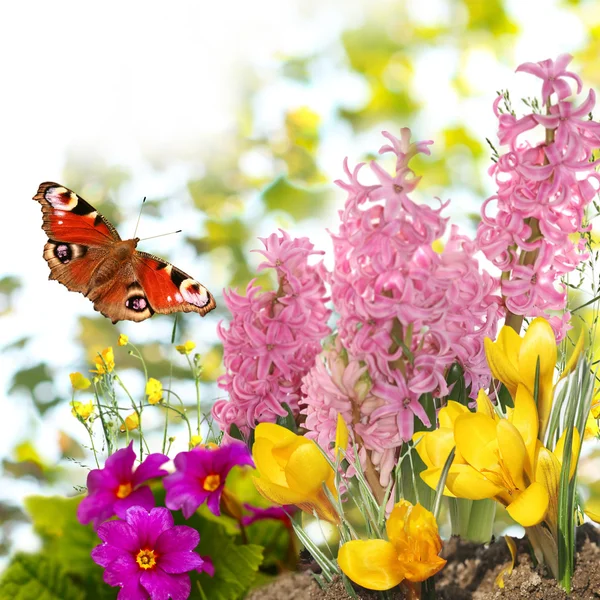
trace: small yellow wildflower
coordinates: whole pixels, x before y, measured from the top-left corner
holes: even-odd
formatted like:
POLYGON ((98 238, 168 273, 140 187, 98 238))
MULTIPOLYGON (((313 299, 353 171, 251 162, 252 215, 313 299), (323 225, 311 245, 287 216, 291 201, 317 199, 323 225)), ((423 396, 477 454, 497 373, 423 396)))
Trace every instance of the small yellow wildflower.
POLYGON ((129 340, 128 341, 128 336, 124 334, 120 334, 118 340, 118 345, 122 347, 127 345, 129 340))
POLYGON ((139 418, 138 414, 134 412, 128 416, 127 416, 125 420, 125 424, 120 426, 120 432, 124 432, 126 428, 129 432, 139 427, 139 418))
POLYGON ((94 408, 93 401, 90 400, 88 403, 84 403, 77 401, 71 402, 72 411, 71 411, 73 416, 85 422, 92 415, 94 408))
POLYGON ((176 350, 181 354, 184 355, 188 355, 196 348, 196 344, 193 341, 189 340, 182 345, 179 345, 175 346, 176 350))
POLYGON ((84 390, 90 387, 91 383, 89 379, 88 379, 79 372, 74 372, 69 375, 73 389, 78 390, 84 390))
POLYGON ((101 356, 97 356, 95 359, 96 370, 90 370, 91 373, 102 374, 109 373, 113 371, 115 366, 114 355, 112 347, 108 347, 101 352, 101 356))
POLYGON ((193 435, 191 438, 189 443, 190 449, 194 448, 201 444, 202 440, 202 436, 198 435, 193 435))
POLYGON ((156 379, 151 377, 147 382, 145 390, 147 396, 149 404, 154 405, 161 401, 163 397, 163 388, 161 383, 156 379))

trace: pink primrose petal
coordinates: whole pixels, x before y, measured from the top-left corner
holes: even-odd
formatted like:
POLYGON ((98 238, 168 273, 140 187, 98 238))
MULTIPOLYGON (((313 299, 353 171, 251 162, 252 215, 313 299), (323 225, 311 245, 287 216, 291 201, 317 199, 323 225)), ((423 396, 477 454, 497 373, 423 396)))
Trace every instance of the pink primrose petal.
POLYGON ((140 540, 137 532, 129 523, 122 521, 116 520, 103 523, 98 529, 97 533, 101 540, 107 544, 127 551, 132 552, 140 547, 140 540))
POLYGON ((139 576, 140 569, 132 555, 128 554, 119 556, 107 566, 104 572, 103 578, 106 583, 112 586, 123 586, 136 580, 139 576))
POLYGON ((158 560, 158 564, 166 573, 173 574, 185 573, 200 568, 203 562, 199 555, 190 551, 178 551, 161 555, 158 560))
POLYGON ((137 467, 133 474, 132 483, 134 487, 136 487, 148 480, 161 477, 167 475, 169 471, 159 468, 165 463, 169 461, 169 459, 165 454, 155 453, 147 456, 145 460, 137 467))
POLYGON ((149 486, 144 486, 132 492, 124 498, 117 499, 114 503, 114 509, 115 513, 119 518, 124 519, 126 518, 126 514, 128 509, 134 506, 139 506, 148 511, 155 507, 155 501, 154 496, 149 486))
POLYGON ((181 574, 171 575, 163 571, 159 566, 155 568, 147 570, 141 574, 140 579, 141 584, 148 592, 152 600, 170 600, 187 600, 191 590, 191 583, 188 574, 181 574))
POLYGON ((106 461, 105 468, 108 472, 112 473, 119 483, 127 483, 131 481, 133 467, 136 457, 136 455, 133 449, 133 440, 127 447, 116 451, 106 461))
POLYGON ((139 575, 136 579, 129 582, 122 587, 117 597, 117 600, 148 600, 148 594, 144 587, 141 585, 139 575))
POLYGON ((153 548, 159 535, 164 531, 173 527, 173 517, 171 513, 168 509, 160 507, 151 509, 149 512, 145 509, 139 506, 135 506, 128 509, 126 515, 126 519, 129 524, 137 533, 142 548, 146 547, 153 548))
POLYGON ((200 535, 194 528, 183 525, 175 525, 174 527, 161 533, 155 545, 156 551, 161 555, 167 554, 172 552, 187 551, 191 551, 196 548, 200 541, 200 535))
POLYGON ((96 528, 103 522, 115 514, 114 509, 114 503, 117 498, 115 492, 100 492, 86 497, 82 500, 77 509, 77 517, 80 523, 85 524, 92 522, 96 528))

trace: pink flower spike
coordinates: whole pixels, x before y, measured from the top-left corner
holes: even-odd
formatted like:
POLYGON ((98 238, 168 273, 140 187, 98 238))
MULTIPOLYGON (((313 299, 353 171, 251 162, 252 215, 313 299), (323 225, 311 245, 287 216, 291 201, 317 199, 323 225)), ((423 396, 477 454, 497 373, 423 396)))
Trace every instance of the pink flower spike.
POLYGON ((543 80, 542 93, 542 99, 545 104, 553 93, 557 93, 558 100, 563 100, 571 95, 571 89, 569 85, 563 78, 571 78, 577 83, 577 94, 581 92, 583 85, 579 76, 572 72, 566 70, 566 68, 573 58, 570 54, 562 54, 554 61, 548 59, 535 63, 530 62, 524 63, 517 68, 515 72, 526 72, 542 79, 543 80))

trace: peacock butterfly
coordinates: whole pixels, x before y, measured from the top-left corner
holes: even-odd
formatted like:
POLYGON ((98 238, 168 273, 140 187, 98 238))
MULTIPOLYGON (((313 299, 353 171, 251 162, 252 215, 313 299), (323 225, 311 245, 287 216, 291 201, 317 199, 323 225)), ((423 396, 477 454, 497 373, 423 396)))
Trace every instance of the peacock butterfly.
POLYGON ((196 312, 203 316, 216 307, 214 297, 203 285, 161 258, 135 250, 140 238, 122 240, 113 225, 87 202, 71 190, 56 183, 46 182, 40 185, 37 194, 32 198, 41 204, 43 216, 42 227, 49 239, 45 245, 43 255, 51 270, 49 278, 60 282, 70 290, 82 293, 94 303, 94 308, 115 323, 120 320, 143 321, 156 313, 169 314, 175 312, 196 312))

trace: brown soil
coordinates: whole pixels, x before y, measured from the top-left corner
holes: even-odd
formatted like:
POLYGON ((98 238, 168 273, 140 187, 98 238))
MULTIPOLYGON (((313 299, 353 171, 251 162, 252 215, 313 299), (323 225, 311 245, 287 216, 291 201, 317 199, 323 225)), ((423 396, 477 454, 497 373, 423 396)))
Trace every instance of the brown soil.
MULTIPOLYGON (((504 540, 485 546, 466 543, 454 538, 445 543, 443 555, 449 562, 436 579, 436 589, 439 600, 600 600, 600 530, 587 524, 577 530, 577 559, 571 595, 567 595, 540 567, 534 567, 525 540, 520 540, 518 559, 512 574, 504 576, 505 588, 500 590, 495 584, 495 578, 511 558, 504 540)), ((325 590, 321 589, 309 572, 284 574, 267 586, 253 591, 246 600, 349 600, 341 581, 335 582, 325 590)), ((379 596, 361 588, 356 590, 360 600, 373 600, 379 596)), ((390 594, 391 600, 404 600, 406 595, 398 588, 390 594)))

